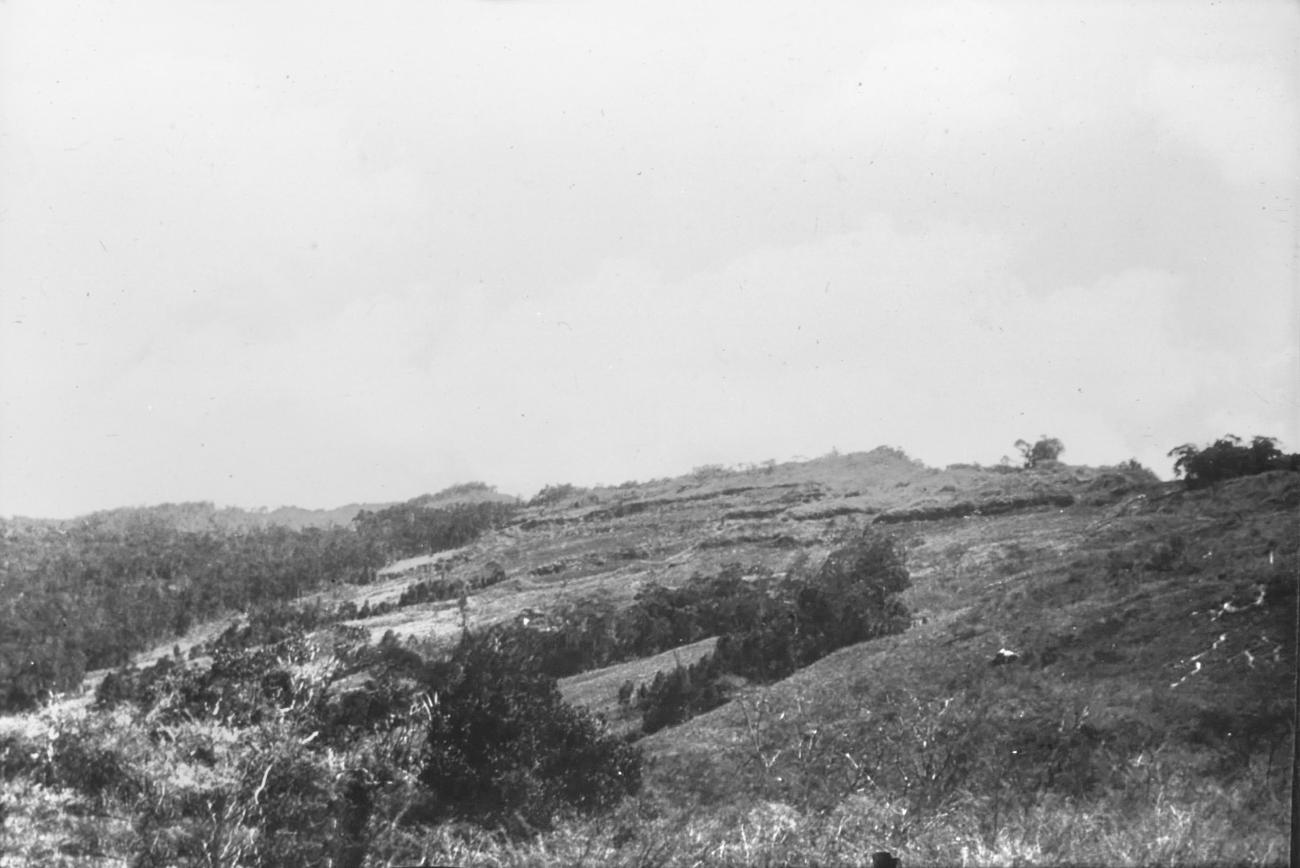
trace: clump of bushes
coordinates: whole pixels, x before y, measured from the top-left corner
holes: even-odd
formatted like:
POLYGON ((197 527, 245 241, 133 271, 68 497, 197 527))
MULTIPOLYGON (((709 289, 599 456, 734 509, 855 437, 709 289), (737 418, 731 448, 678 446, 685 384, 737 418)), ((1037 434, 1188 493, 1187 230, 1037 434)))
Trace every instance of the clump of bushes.
POLYGON ((1174 469, 1175 476, 1183 478, 1189 488, 1196 489, 1206 487, 1223 480, 1278 470, 1300 471, 1300 454, 1285 454, 1278 448, 1276 438, 1256 435, 1247 445, 1237 436, 1228 434, 1206 447, 1198 448, 1193 444, 1184 444, 1173 449, 1167 454, 1175 458, 1174 469))
POLYGON ((501 650, 495 636, 464 634, 437 692, 428 731, 427 759, 420 779, 434 795, 430 819, 460 817, 495 824, 547 827, 564 810, 590 811, 608 807, 640 788, 642 758, 638 749, 604 732, 602 724, 588 713, 563 703, 555 679, 518 666, 501 650))
POLYGON ((904 630, 910 623, 910 615, 896 595, 911 583, 901 552, 892 538, 870 534, 830 554, 813 579, 788 582, 779 595, 751 622, 720 637, 715 653, 725 670, 750 679, 765 682, 780 679, 842 647, 904 630))
POLYGON ((642 732, 649 734, 669 726, 675 725, 724 704, 729 697, 721 679, 726 673, 718 657, 712 654, 708 654, 690 666, 677 665, 671 672, 659 671, 649 685, 642 684, 637 691, 636 705, 642 712, 642 732))
POLYGON ((407 587, 400 596, 396 604, 398 608, 429 602, 434 602, 461 597, 472 591, 481 589, 504 581, 508 577, 504 567, 496 561, 489 561, 470 575, 453 577, 446 575, 422 580, 407 587))
POLYGON ((907 629, 911 614, 895 596, 911 583, 902 552, 892 538, 870 534, 830 554, 812 578, 793 577, 769 592, 742 587, 736 589, 742 599, 748 590, 748 605, 736 608, 737 617, 719 638, 715 651, 690 667, 677 666, 671 673, 658 673, 651 685, 638 691, 637 706, 643 713, 643 729, 647 734, 713 708, 726 701, 725 677, 736 676, 762 683, 779 680, 841 648, 907 629))
POLYGON ((151 710, 160 721, 214 720, 231 727, 246 727, 276 717, 280 708, 302 702, 313 686, 294 676, 294 669, 311 659, 313 651, 299 632, 277 643, 252 647, 219 647, 214 650, 212 664, 205 668, 166 658, 143 670, 125 667, 105 677, 96 692, 95 706, 104 711, 129 702, 146 711, 151 710))
POLYGON ((1016 441, 1015 445, 1022 457, 1024 468, 1032 468, 1049 461, 1057 461, 1066 448, 1059 439, 1043 435, 1032 444, 1022 439, 1016 441))
POLYGON ((566 610, 549 613, 546 624, 538 626, 515 621, 496 625, 487 630, 503 653, 511 657, 519 667, 557 678, 655 654, 708 637, 726 633, 753 619, 767 597, 768 572, 757 571, 764 581, 746 582, 744 567, 733 563, 713 578, 701 577, 685 587, 669 588, 651 583, 638 593, 632 605, 620 610, 600 601, 584 600, 566 610))

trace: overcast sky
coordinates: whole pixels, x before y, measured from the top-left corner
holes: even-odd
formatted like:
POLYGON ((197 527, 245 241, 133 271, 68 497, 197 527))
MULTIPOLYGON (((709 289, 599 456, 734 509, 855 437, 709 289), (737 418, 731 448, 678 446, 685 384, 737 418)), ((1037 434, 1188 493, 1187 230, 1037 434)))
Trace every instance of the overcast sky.
POLYGON ((526 497, 548 482, 611 483, 683 473, 694 467, 897 446, 929 464, 998 461, 1020 437, 1059 436, 1074 464, 1139 460, 1167 476, 1170 447, 1230 433, 1276 435, 1291 452, 1299 448, 1296 192, 1300 165, 1300 5, 1292 2, 898 2, 758 0, 388 0, 384 2, 8 0, 0 4, 0 514, 63 516, 114 506, 200 499, 248 507, 403 499, 471 479, 526 497))

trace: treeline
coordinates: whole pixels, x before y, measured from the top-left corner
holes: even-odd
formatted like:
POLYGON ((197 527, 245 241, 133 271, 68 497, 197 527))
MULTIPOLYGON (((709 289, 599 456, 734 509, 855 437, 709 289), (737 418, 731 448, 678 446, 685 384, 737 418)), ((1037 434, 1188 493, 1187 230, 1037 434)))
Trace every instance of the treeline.
POLYGON ((1244 444, 1240 437, 1229 434, 1200 449, 1192 444, 1181 445, 1170 451, 1169 456, 1175 458, 1174 469, 1175 475, 1183 478, 1188 488, 1203 488, 1228 479, 1259 474, 1274 470, 1300 471, 1300 453, 1285 454, 1281 451, 1275 438, 1255 435, 1249 444, 1244 444))
POLYGON ((520 507, 514 502, 489 501, 456 504, 443 507, 428 507, 426 497, 376 511, 362 510, 354 520, 354 526, 360 535, 378 548, 385 561, 438 552, 467 545, 488 529, 501 527, 512 519, 520 507))
POLYGON ((232 529, 176 521, 177 506, 105 513, 60 523, 0 522, 0 711, 29 709, 51 693, 77 688, 86 670, 116 667, 153 644, 184 635, 193 624, 230 611, 256 613, 333 583, 367 583, 389 558, 456 548, 508 520, 514 507, 499 503, 472 503, 434 508, 408 505, 360 514, 352 527, 290 529, 278 526, 232 529))
POLYGON ((817 571, 778 578, 765 574, 746 576, 737 564, 713 578, 700 578, 681 588, 650 585, 638 593, 632 605, 618 611, 591 601, 533 623, 506 623, 489 628, 484 636, 520 668, 559 678, 659 653, 712 636, 720 637, 713 653, 692 668, 681 667, 641 693, 637 704, 646 717, 646 732, 676 722, 723 701, 722 679, 728 674, 759 682, 776 681, 844 646, 905 630, 910 624, 910 613, 896 596, 910 584, 903 553, 891 538, 871 533, 832 553, 817 571))
POLYGON ((402 607, 452 599, 463 595, 498 583, 505 580, 507 575, 503 567, 495 561, 489 561, 481 567, 462 577, 439 576, 415 582, 404 589, 395 606, 402 607))
POLYGON ((630 660, 642 658, 731 630, 762 616, 761 612, 776 604, 768 592, 774 583, 770 577, 751 583, 741 577, 738 565, 713 578, 699 577, 684 587, 670 588, 652 584, 639 591, 631 605, 619 610, 601 601, 585 601, 532 623, 508 622, 489 627, 485 634, 519 666, 556 679, 630 660))
MULTIPOLYGON (((896 595, 911 584, 902 553, 890 538, 866 535, 860 540, 831 554, 812 578, 784 583, 777 594, 769 596, 767 605, 751 610, 753 615, 720 636, 714 651, 688 667, 679 664, 673 671, 657 673, 654 681, 636 690, 636 707, 641 711, 643 732, 650 733, 721 705, 728 697, 728 675, 764 684, 781 679, 843 647, 905 630, 912 622, 908 611, 896 595)), ((620 704, 627 705, 633 696, 633 684, 627 681, 619 691, 620 704)))

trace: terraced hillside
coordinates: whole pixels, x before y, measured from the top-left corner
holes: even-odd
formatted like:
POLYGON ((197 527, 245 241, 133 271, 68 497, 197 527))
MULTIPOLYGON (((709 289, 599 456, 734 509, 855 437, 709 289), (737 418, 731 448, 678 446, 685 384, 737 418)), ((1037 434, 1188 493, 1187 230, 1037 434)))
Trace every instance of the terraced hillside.
MULTIPOLYGON (((1032 472, 1000 472, 973 468, 930 469, 893 450, 884 450, 746 470, 702 469, 689 477, 628 486, 582 490, 560 503, 524 509, 512 527, 460 549, 380 571, 380 582, 362 588, 344 587, 320 598, 331 603, 395 603, 413 582, 434 578, 453 584, 476 584, 475 574, 490 562, 502 566, 506 580, 469 596, 469 625, 484 626, 529 610, 544 611, 566 601, 594 597, 626 602, 648 582, 674 587, 732 564, 784 573, 796 562, 821 561, 835 546, 867 524, 924 521, 947 510, 965 513, 1042 512, 1089 496, 1090 486, 1132 485, 1121 472, 1063 468, 1032 472)), ((455 636, 462 618, 455 599, 431 604, 405 607, 381 617, 352 622, 378 635, 390 629, 401 636, 455 636)))
MULTIPOLYGON (((1287 859, 1294 700, 1300 475, 1278 471, 1191 492, 1136 467, 927 468, 892 449, 737 470, 704 468, 685 478, 584 490, 522 508, 510 525, 459 549, 391 564, 371 584, 333 586, 303 602, 359 615, 318 633, 320 648, 335 634, 359 635, 433 659, 493 625, 527 624, 542 631, 570 628, 576 612, 617 612, 650 587, 690 588, 723 574, 757 586, 814 573, 830 554, 865 535, 889 535, 905 555, 911 585, 899 595, 912 617, 905 631, 841 649, 772 684, 729 677, 721 706, 643 737, 632 690, 714 651, 715 637, 559 680, 566 700, 604 715, 610 730, 635 741, 644 757, 640 791, 606 810, 538 826, 519 820, 498 834, 459 822, 409 826, 398 816, 371 820, 362 864, 870 864, 872 852, 889 849, 909 864, 1283 864, 1287 859)), ((98 803, 100 862, 67 842, 86 838, 84 798, 56 781, 27 777, 8 788, 0 865, 44 853, 70 864, 123 864, 139 841, 139 819, 126 823, 111 799, 98 803)), ((9 723, 32 741, 60 714, 90 713, 57 709, 9 723)), ((140 658, 140 664, 172 654, 171 646, 140 658)), ((245 735, 225 733, 216 742, 235 744, 245 735)), ((127 732, 148 723, 121 719, 127 732)))

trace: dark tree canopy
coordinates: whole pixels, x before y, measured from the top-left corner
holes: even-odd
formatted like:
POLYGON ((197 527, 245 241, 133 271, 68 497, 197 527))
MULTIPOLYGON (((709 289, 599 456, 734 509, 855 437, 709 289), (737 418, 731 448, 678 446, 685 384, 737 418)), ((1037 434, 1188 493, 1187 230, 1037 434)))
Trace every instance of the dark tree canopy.
POLYGON ((1184 479, 1189 488, 1202 488, 1223 480, 1262 473, 1272 470, 1300 470, 1300 454, 1286 455, 1278 448, 1276 438, 1257 435, 1247 445, 1236 435, 1228 434, 1203 449, 1189 443, 1174 448, 1167 454, 1175 458, 1174 471, 1176 476, 1184 479))

